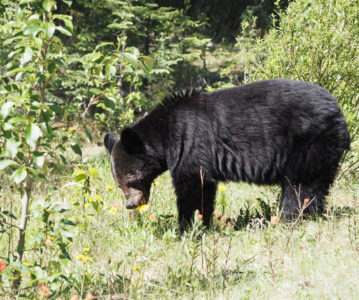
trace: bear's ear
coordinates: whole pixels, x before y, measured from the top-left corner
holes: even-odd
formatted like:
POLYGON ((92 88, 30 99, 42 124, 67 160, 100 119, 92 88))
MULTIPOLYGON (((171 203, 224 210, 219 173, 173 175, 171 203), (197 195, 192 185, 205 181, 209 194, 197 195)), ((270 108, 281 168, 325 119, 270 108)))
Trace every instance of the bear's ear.
POLYGON ((108 152, 111 154, 113 147, 117 141, 117 140, 114 134, 110 133, 108 133, 104 138, 104 144, 108 152))
POLYGON ((132 155, 135 154, 144 153, 144 146, 143 142, 138 134, 131 128, 126 128, 122 131, 121 136, 121 142, 126 152, 132 155))

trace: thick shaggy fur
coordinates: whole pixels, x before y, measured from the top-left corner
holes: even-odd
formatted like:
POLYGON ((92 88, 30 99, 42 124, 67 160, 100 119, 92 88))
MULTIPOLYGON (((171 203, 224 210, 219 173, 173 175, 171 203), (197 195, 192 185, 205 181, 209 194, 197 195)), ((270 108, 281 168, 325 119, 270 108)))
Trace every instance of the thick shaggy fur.
MULTIPOLYGON (((263 184, 280 184, 282 188, 280 207, 284 218, 291 220, 297 216, 305 198, 309 199, 310 203, 306 211, 313 213, 322 213, 324 200, 335 177, 339 162, 344 151, 349 148, 349 136, 343 116, 338 107, 336 99, 326 90, 316 85, 304 82, 280 79, 256 82, 238 87, 225 89, 213 92, 188 92, 168 97, 143 119, 124 131, 120 141, 114 141, 109 151, 114 147, 123 148, 126 154, 149 162, 148 167, 136 168, 137 181, 152 181, 155 176, 168 169, 171 173, 176 191, 180 225, 184 225, 190 221, 195 210, 199 209, 203 214, 205 224, 209 223, 213 211, 217 182, 227 180, 263 184), (143 172, 147 176, 139 176, 143 172)), ((124 181, 125 172, 123 154, 119 151, 115 156, 112 152, 112 163, 116 179, 124 181)))

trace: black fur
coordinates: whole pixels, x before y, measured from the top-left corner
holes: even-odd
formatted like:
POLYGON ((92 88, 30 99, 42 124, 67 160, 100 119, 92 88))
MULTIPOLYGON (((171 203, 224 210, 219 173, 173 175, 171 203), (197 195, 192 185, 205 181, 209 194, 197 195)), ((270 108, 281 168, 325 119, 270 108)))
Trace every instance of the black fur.
POLYGON ((111 133, 108 133, 104 138, 104 144, 109 153, 113 152, 112 151, 112 149, 116 141, 116 137, 111 133))
MULTIPOLYGON (((183 226, 190 221, 196 208, 202 212, 205 224, 209 224, 213 210, 217 184, 218 181, 242 181, 259 184, 278 184, 282 185, 281 208, 284 219, 290 220, 296 217, 305 198, 311 201, 307 211, 314 213, 322 213, 324 200, 335 177, 339 162, 344 151, 349 148, 349 136, 343 116, 338 107, 336 99, 326 90, 316 85, 304 82, 279 79, 257 82, 239 87, 219 90, 214 92, 205 92, 189 91, 170 96, 145 117, 131 127, 131 134, 123 134, 118 147, 122 144, 131 157, 158 163, 156 169, 151 162, 148 167, 156 170, 156 176, 167 169, 171 172, 176 193, 179 213, 179 222, 183 226)), ((119 152, 111 157, 113 168, 117 168, 116 181, 123 180, 126 172, 122 166, 126 163, 119 152)), ((145 165, 138 173, 148 172, 145 165)), ((153 176, 147 176, 148 180, 153 180, 153 176)))

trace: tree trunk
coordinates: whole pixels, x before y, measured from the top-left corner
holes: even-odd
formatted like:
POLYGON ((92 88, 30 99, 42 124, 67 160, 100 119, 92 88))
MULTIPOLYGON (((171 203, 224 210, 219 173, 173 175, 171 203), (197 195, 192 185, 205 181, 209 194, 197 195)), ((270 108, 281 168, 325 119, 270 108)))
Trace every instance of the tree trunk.
MULTIPOLYGON (((31 184, 30 179, 27 179, 26 182, 25 188, 22 193, 22 197, 21 199, 22 205, 22 209, 19 227, 19 238, 17 248, 17 252, 18 260, 21 265, 23 258, 23 257, 25 250, 26 230, 27 226, 27 222, 29 217, 28 213, 28 209, 30 201, 31 193, 31 184)), ((20 271, 16 270, 15 272, 14 270, 14 275, 15 279, 13 283, 13 287, 14 291, 18 291, 22 280, 21 273, 20 271)))

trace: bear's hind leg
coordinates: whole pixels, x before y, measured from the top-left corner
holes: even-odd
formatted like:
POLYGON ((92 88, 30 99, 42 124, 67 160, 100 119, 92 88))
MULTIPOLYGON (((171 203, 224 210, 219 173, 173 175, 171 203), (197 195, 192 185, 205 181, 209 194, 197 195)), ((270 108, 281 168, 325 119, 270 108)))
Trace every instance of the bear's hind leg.
POLYGON ((313 182, 309 185, 303 185, 301 195, 302 193, 302 206, 304 209, 304 213, 314 215, 323 214, 324 210, 325 199, 329 192, 330 185, 332 184, 333 179, 327 179, 329 180, 313 182))
POLYGON ((206 181, 202 184, 199 179, 183 179, 179 178, 174 181, 174 184, 177 196, 178 217, 181 231, 187 228, 192 222, 195 211, 198 210, 203 217, 203 224, 208 227, 210 224, 214 208, 215 195, 216 195, 217 181, 206 181))
POLYGON ((291 221, 296 219, 300 214, 300 213, 316 215, 322 214, 324 209, 324 200, 328 193, 330 184, 327 180, 327 182, 313 182, 305 184, 300 184, 284 183, 282 187, 282 194, 280 206, 281 211, 283 219, 291 221))

